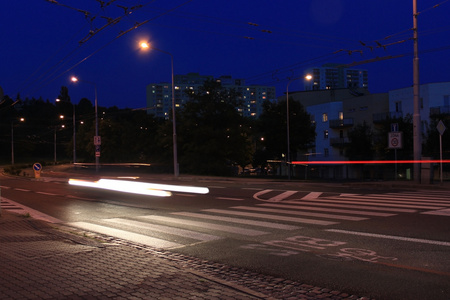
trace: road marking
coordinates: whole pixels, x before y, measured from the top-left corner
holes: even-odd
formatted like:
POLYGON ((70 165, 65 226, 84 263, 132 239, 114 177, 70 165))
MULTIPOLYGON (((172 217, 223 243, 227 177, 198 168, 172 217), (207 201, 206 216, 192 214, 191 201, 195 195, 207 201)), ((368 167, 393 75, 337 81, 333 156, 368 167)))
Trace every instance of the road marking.
POLYGON ((323 192, 310 192, 310 193, 302 198, 300 199, 305 200, 313 200, 319 197, 322 193, 323 192))
POLYGON ((112 223, 130 226, 142 229, 146 229, 159 232, 180 236, 203 241, 210 241, 214 240, 223 239, 221 237, 193 231, 172 227, 161 225, 146 223, 128 219, 116 218, 112 218, 110 219, 104 219, 103 221, 111 222, 112 223))
MULTIPOLYGON (((437 205, 441 206, 446 204, 450 205, 450 201, 428 200, 420 200, 407 198, 393 197, 386 197, 386 194, 382 197, 375 197, 370 195, 362 196, 349 196, 346 198, 340 198, 340 199, 353 201, 353 199, 363 201, 369 203, 396 203, 395 206, 402 207, 411 207, 403 204, 417 205, 417 207, 424 205, 437 205)), ((424 207, 428 208, 425 206, 421 206, 424 207)), ((393 206, 395 205, 390 205, 393 206)))
MULTIPOLYGON (((337 222, 326 221, 311 219, 307 219, 295 217, 291 217, 274 215, 255 213, 237 211, 225 210, 219 210, 221 211, 216 211, 225 214, 235 215, 240 216, 253 217, 265 219, 270 219, 282 221, 286 221, 298 223, 302 223, 318 225, 325 225, 323 226, 338 224, 337 222)), ((240 208, 238 207, 232 207, 235 208, 240 208)))
POLYGON ((16 191, 30 192, 31 190, 19 188, 15 188, 16 191))
POLYGON ((443 210, 430 211, 426 212, 422 212, 422 214, 438 215, 443 216, 450 216, 450 209, 441 209, 443 210))
MULTIPOLYGON (((369 218, 358 217, 352 216, 348 216, 332 214, 315 213, 311 212, 298 211, 282 209, 273 209, 257 207, 246 207, 243 206, 239 207, 234 207, 232 208, 264 212, 275 213, 289 214, 306 216, 323 218, 334 219, 354 221, 359 221, 366 220, 369 218)), ((277 207, 284 208, 286 208, 281 205, 277 207)))
POLYGON ((31 208, 18 203, 9 199, 2 197, 1 201, 2 200, 11 205, 15 207, 17 207, 18 208, 13 210, 15 210, 19 213, 28 213, 32 218, 42 220, 51 223, 62 223, 62 221, 58 219, 31 208))
MULTIPOLYGON (((300 229, 301 227, 290 225, 281 224, 269 222, 261 221, 257 221, 237 218, 225 217, 214 215, 209 215, 197 213, 183 212, 176 212, 171 214, 193 217, 222 221, 235 223, 251 225, 270 228, 288 230, 293 230, 300 229)), ((216 209, 205 209, 204 211, 215 213, 225 213, 226 210, 216 209)))
POLYGON ((53 193, 41 192, 37 192, 35 193, 45 195, 54 196, 58 196, 58 194, 53 193))
POLYGON ((256 230, 241 228, 232 226, 213 224, 213 223, 194 221, 183 219, 167 217, 161 216, 151 215, 149 216, 143 216, 139 217, 142 218, 156 221, 167 222, 177 224, 186 225, 204 228, 216 230, 226 232, 244 235, 251 236, 257 236, 267 234, 267 232, 256 230))
POLYGON ((84 222, 72 222, 67 224, 68 225, 87 230, 123 239, 153 247, 165 249, 166 248, 171 248, 183 246, 184 245, 180 244, 160 239, 151 237, 144 235, 122 230, 112 228, 105 226, 84 222))
POLYGON ((389 239, 403 241, 418 243, 430 244, 450 247, 450 242, 437 241, 433 240, 422 239, 405 237, 379 234, 360 232, 351 231, 335 229, 327 229, 324 231, 330 232, 348 234, 352 235, 363 236, 379 238, 389 239))
POLYGON ((241 198, 237 198, 221 197, 217 197, 216 199, 223 200, 227 200, 238 201, 242 201, 245 200, 241 198))
POLYGON ((287 198, 292 195, 297 193, 299 191, 286 191, 278 195, 267 200, 267 201, 272 202, 277 202, 282 201, 282 200, 287 198))
MULTIPOLYGON (((387 213, 375 212, 368 211, 354 210, 347 210, 341 209, 327 208, 310 206, 296 205, 283 205, 281 206, 277 204, 258 204, 258 206, 271 207, 279 207, 295 209, 302 210, 323 211, 328 212, 344 213, 348 214, 365 215, 371 216, 386 217, 395 216, 396 214, 387 213)), ((361 207, 357 206, 352 206, 352 208, 360 209, 359 208, 361 207)), ((327 206, 323 204, 322 204, 322 206, 327 206)))
POLYGON ((339 203, 358 204, 362 204, 372 206, 379 206, 392 207, 405 208, 428 209, 441 209, 445 207, 439 206, 413 205, 399 204, 391 202, 385 201, 374 201, 366 200, 365 195, 364 197, 355 199, 350 198, 334 197, 328 197, 324 200, 323 198, 314 200, 314 202, 324 202, 339 203))
MULTIPOLYGON (((310 202, 302 201, 303 202, 295 201, 285 201, 282 203, 291 204, 296 204, 297 207, 302 208, 309 207, 303 205, 308 205, 321 206, 329 207, 352 208, 357 209, 374 210, 378 210, 394 212, 399 212, 412 213, 417 212, 417 210, 409 209, 393 208, 383 207, 379 207, 360 205, 337 204, 331 204, 334 203, 340 203, 339 198, 336 198, 336 200, 318 200, 316 201, 322 202, 332 202, 330 203, 317 203, 315 200, 314 202, 310 202)), ((358 204, 362 202, 356 202, 352 201, 354 202, 348 202, 349 203, 351 203, 358 204)), ((262 204, 257 204, 260 205, 264 205, 262 204)), ((342 203, 348 203, 344 202, 342 203)))

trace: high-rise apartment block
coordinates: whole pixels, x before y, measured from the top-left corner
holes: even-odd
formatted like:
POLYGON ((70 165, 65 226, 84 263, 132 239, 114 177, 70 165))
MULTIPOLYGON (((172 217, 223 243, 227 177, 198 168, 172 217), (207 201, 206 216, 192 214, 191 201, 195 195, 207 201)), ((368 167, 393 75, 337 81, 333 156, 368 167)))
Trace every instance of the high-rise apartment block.
MULTIPOLYGON (((175 101, 176 107, 180 107, 190 100, 186 91, 197 91, 207 81, 216 81, 221 83, 223 87, 227 88, 234 89, 238 92, 243 103, 241 107, 236 108, 242 116, 249 117, 258 118, 262 111, 262 104, 265 100, 276 101, 275 87, 254 85, 245 85, 245 80, 232 78, 232 76, 222 76, 216 79, 212 76, 208 75, 201 75, 197 73, 189 73, 185 75, 174 75, 175 91, 175 101)), ((172 105, 172 94, 171 83, 152 83, 147 86, 147 105, 149 114, 154 114, 156 117, 168 119, 172 105)))
POLYGON ((316 67, 305 70, 305 76, 310 74, 311 78, 305 81, 305 91, 347 88, 351 89, 356 88, 368 88, 368 71, 360 69, 348 68, 342 65, 336 64, 325 64, 320 67, 316 67))

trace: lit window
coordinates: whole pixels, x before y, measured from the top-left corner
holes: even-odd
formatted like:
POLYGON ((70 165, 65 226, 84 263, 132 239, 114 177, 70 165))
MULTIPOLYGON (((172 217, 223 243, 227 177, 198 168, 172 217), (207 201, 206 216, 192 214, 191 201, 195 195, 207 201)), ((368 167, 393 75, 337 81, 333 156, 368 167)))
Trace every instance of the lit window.
POLYGON ((329 136, 328 130, 324 130, 324 139, 328 139, 328 134, 329 136))
POLYGON ((327 122, 328 120, 328 118, 327 113, 323 113, 322 116, 322 120, 323 122, 327 122))
POLYGON ((344 119, 344 115, 343 112, 339 112, 339 120, 343 120, 344 119))

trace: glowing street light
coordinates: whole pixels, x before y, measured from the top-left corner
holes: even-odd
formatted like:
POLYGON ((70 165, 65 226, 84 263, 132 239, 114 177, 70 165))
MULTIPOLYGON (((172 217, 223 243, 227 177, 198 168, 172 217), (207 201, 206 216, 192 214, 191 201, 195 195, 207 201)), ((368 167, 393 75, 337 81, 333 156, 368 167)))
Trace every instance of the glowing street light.
POLYGON ((144 41, 139 44, 141 49, 146 50, 150 49, 154 50, 170 55, 171 59, 171 74, 172 88, 171 86, 172 92, 172 111, 173 133, 173 156, 174 172, 174 176, 177 177, 179 176, 179 171, 177 153, 177 144, 176 127, 175 100, 175 95, 174 88, 175 90, 174 81, 174 70, 173 55, 170 53, 153 47, 148 43, 144 41))
POLYGON ((83 80, 81 80, 74 76, 71 76, 71 81, 75 83, 79 81, 82 82, 88 83, 94 85, 95 97, 95 131, 94 144, 96 149, 95 150, 95 161, 96 169, 97 173, 99 169, 99 163, 100 151, 98 151, 98 150, 100 146, 100 138, 98 134, 98 119, 97 90, 97 86, 95 83, 83 80))

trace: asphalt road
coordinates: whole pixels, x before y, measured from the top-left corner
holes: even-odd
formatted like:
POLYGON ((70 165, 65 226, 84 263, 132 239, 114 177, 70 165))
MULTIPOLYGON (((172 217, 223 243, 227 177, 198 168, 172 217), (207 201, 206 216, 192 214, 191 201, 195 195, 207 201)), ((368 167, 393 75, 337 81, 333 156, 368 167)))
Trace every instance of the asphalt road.
POLYGON ((71 186, 64 181, 40 181, 1 177, 2 196, 20 207, 25 206, 48 216, 50 221, 66 223, 93 231, 116 234, 120 237, 185 254, 252 270, 262 273, 379 299, 447 299, 450 294, 450 195, 447 190, 427 190, 348 187, 338 184, 310 184, 267 181, 231 181, 219 179, 198 179, 179 182, 150 177, 144 180, 161 181, 170 184, 208 187, 209 193, 172 192, 170 197, 147 196, 71 186))

